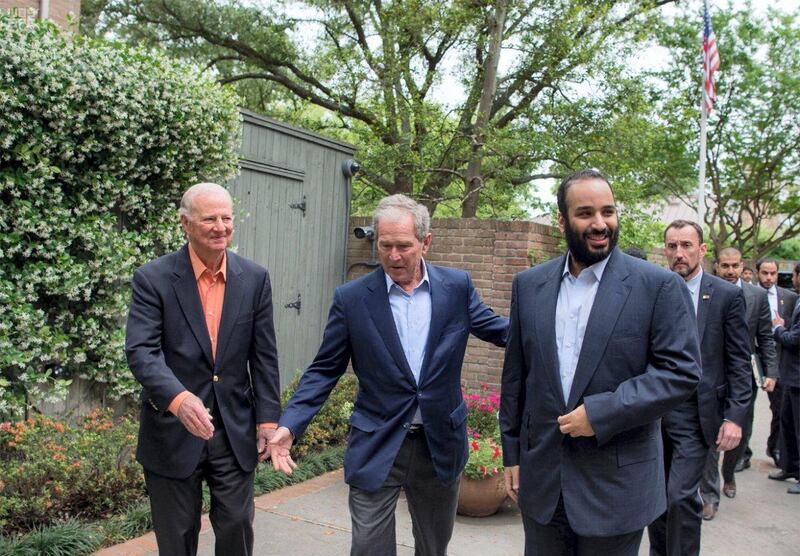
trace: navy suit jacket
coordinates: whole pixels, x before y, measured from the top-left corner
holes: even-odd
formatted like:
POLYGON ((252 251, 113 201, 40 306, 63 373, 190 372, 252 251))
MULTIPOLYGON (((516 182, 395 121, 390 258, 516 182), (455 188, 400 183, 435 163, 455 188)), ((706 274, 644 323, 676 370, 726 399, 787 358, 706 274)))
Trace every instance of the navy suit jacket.
POLYGON ((745 299, 747 323, 750 340, 751 353, 755 353, 764 377, 777 378, 778 362, 774 338, 772 332, 772 318, 770 314, 770 308, 766 291, 762 288, 742 281, 742 289, 745 299))
POLYGON ((774 332, 775 341, 782 346, 779 381, 786 386, 800 388, 800 301, 795 306, 790 320, 786 321, 784 326, 778 327, 774 332))
POLYGON ((390 307, 383 268, 336 288, 319 352, 300 380, 296 391, 281 416, 280 425, 287 426, 298 440, 351 361, 360 385, 351 418, 351 427, 344 464, 346 483, 364 490, 373 491, 383 486, 415 413, 419 406, 434 467, 440 480, 449 484, 459 478, 467 459, 466 408, 461 391, 461 370, 469 333, 500 346, 505 345, 509 322, 482 303, 467 273, 461 270, 427 264, 431 301, 431 320, 425 355, 418 385, 406 361, 390 307))
POLYGON ((572 530, 583 536, 609 536, 640 530, 666 510, 665 482, 659 418, 691 395, 700 380, 699 349, 692 303, 681 278, 674 273, 616 250, 611 252, 589 317, 571 391, 565 404, 560 376, 555 330, 556 308, 565 256, 545 263, 516 275, 513 283, 510 333, 503 370, 500 418, 505 465, 520 465, 519 503, 523 513, 544 525, 551 521, 560 495, 572 530), (596 436, 574 438, 561 434, 556 418, 573 410, 583 403, 596 436))
POLYGON ((245 472, 253 471, 257 463, 256 423, 277 421, 280 414, 279 379, 272 310, 271 285, 267 271, 253 262, 228 251, 225 291, 215 361, 212 357, 211 345, 188 249, 184 248, 150 262, 135 271, 133 278, 133 294, 128 316, 125 348, 129 366, 142 387, 139 437, 136 457, 144 468, 163 476, 180 479, 188 477, 197 467, 206 441, 191 434, 167 408, 176 395, 186 389, 200 398, 209 409, 216 406, 223 423, 213 422, 215 428, 224 427, 237 461, 245 472))
POLYGON ((702 432, 707 445, 713 447, 724 418, 744 428, 748 406, 752 393, 752 370, 750 358, 750 343, 744 294, 740 288, 705 272, 701 279, 697 315, 697 325, 701 348, 702 378, 697 391, 698 407, 702 432))

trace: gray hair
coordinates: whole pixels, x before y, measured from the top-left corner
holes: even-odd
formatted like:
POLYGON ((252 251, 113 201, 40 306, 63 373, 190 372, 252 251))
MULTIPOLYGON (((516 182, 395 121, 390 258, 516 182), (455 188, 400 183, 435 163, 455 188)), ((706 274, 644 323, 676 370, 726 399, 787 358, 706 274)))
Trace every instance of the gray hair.
POLYGON ((189 217, 193 210, 193 204, 196 197, 202 194, 224 194, 232 204, 232 198, 229 192, 223 187, 218 184, 209 182, 202 182, 192 186, 185 191, 181 199, 179 210, 179 215, 189 217))
POLYGON ((396 194, 384 198, 380 201, 373 214, 373 225, 377 238, 379 221, 384 218, 391 219, 396 219, 406 213, 411 214, 414 220, 415 234, 418 240, 422 242, 430 230, 430 217, 428 208, 407 196, 400 194, 396 194))

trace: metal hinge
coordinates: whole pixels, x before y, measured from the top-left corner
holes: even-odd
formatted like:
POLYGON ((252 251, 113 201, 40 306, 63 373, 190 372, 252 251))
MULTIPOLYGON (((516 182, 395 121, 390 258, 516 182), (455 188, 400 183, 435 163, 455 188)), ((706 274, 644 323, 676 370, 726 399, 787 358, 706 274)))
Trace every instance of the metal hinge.
POLYGON ((299 314, 300 314, 301 308, 301 296, 298 292, 296 301, 288 303, 284 305, 285 308, 296 309, 298 313, 299 314))
POLYGON ((291 203, 290 202, 289 207, 293 209, 298 209, 302 211, 303 213, 303 218, 305 215, 307 207, 306 200, 306 195, 303 195, 302 201, 299 203, 291 203))

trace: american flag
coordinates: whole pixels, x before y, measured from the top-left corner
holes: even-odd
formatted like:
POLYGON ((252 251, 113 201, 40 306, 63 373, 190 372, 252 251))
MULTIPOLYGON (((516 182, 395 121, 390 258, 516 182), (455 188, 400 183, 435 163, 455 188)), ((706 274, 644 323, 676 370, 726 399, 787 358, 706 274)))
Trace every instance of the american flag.
POLYGON ((704 3, 704 21, 703 44, 703 66, 704 82, 703 97, 707 113, 711 113, 716 96, 715 89, 714 73, 720 68, 720 60, 716 42, 708 10, 708 1, 704 3))

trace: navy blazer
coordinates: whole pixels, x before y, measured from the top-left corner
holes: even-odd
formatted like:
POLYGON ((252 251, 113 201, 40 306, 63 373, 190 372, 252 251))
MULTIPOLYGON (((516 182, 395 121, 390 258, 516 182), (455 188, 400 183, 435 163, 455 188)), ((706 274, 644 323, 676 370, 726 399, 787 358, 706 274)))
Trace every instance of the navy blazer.
POLYGON ((774 336, 777 343, 781 345, 782 349, 781 353, 780 374, 779 381, 785 386, 800 388, 800 301, 798 301, 795 306, 790 320, 785 321, 784 326, 777 327, 774 332, 774 336))
POLYGON ((281 416, 280 425, 289 428, 296 439, 300 438, 313 417, 317 413, 351 360, 359 385, 351 420, 351 427, 344 464, 346 483, 364 490, 375 491, 384 484, 416 410, 419 406, 435 471, 440 480, 448 484, 459 478, 467 459, 466 408, 461 391, 461 370, 469 333, 502 347, 506 341, 508 320, 496 314, 481 301, 466 271, 427 264, 431 299, 431 323, 418 385, 406 360, 390 308, 384 270, 380 268, 365 276, 338 287, 335 292, 321 346, 314 360, 304 373, 293 396, 281 416))
POLYGON ((751 353, 756 355, 763 377, 777 378, 778 360, 772 330, 772 321, 767 293, 763 288, 742 281, 742 290, 745 298, 747 325, 750 338, 750 345, 751 353))
POLYGON ((697 324, 701 350, 702 377, 697 392, 699 416, 704 439, 709 447, 714 447, 719 430, 724 418, 744 428, 749 401, 753 392, 749 333, 746 317, 746 304, 743 291, 737 286, 704 272, 701 279, 697 315, 697 324))
POLYGON ((272 309, 271 285, 267 271, 253 262, 228 251, 225 291, 215 361, 212 357, 210 340, 187 245, 178 251, 149 262, 134 272, 133 293, 127 323, 125 348, 129 366, 142 387, 139 436, 137 458, 144 468, 163 476, 180 479, 188 477, 197 467, 206 441, 191 434, 167 408, 176 395, 186 389, 200 398, 208 408, 216 405, 223 423, 214 422, 215 429, 224 426, 237 461, 245 472, 253 471, 257 463, 256 423, 277 421, 280 414, 279 378, 272 309))
POLYGON ((556 308, 565 255, 518 274, 513 281, 510 331, 503 371, 500 418, 505 465, 520 465, 519 503, 523 514, 544 525, 551 521, 560 495, 572 529, 581 536, 613 536, 642 529, 665 511, 666 503, 660 417, 690 396, 700 380, 699 349, 692 303, 680 276, 615 249, 611 252, 591 310, 568 402, 563 401, 555 331, 556 308), (583 403, 596 436, 573 438, 560 432, 557 418, 573 410, 583 403))

